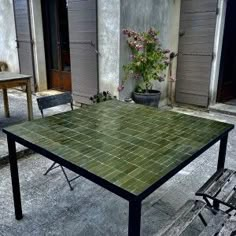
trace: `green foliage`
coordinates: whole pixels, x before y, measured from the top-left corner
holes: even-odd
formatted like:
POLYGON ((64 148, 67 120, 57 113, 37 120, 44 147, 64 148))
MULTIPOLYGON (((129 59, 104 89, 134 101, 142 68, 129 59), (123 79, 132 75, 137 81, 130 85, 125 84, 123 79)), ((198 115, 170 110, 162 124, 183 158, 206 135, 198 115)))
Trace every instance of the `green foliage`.
POLYGON ((130 78, 136 79, 138 83, 137 90, 141 91, 145 90, 147 91, 152 88, 152 80, 164 81, 164 76, 165 78, 164 72, 169 64, 169 57, 166 56, 171 51, 162 49, 158 36, 158 31, 152 28, 151 28, 146 32, 136 32, 128 29, 124 29, 123 32, 127 37, 127 42, 131 52, 130 58, 130 62, 126 65, 123 66, 124 71, 125 75, 121 88, 123 88, 124 82, 130 78))
POLYGON ((90 97, 90 100, 94 103, 98 103, 103 102, 109 100, 116 99, 116 97, 111 95, 112 94, 108 91, 104 91, 102 92, 101 92, 97 94, 92 97, 90 97))

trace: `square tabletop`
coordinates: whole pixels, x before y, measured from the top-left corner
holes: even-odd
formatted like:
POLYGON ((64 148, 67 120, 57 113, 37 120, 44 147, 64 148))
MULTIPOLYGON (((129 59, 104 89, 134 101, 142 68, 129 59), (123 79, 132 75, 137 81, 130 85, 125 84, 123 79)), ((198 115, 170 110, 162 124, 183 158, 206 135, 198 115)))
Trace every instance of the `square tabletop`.
POLYGON ((3 81, 11 81, 19 79, 25 79, 33 77, 30 75, 26 75, 17 73, 9 72, 0 72, 0 82, 3 81))
POLYGON ((162 111, 155 108, 113 100, 84 108, 83 108, 28 122, 12 126, 4 130, 4 132, 20 137, 28 142, 40 147, 73 164, 107 181, 115 186, 136 196, 141 194, 155 183, 162 180, 166 175, 202 150, 206 148, 209 144, 218 140, 220 136, 228 132, 233 129, 233 125, 170 111, 162 111))

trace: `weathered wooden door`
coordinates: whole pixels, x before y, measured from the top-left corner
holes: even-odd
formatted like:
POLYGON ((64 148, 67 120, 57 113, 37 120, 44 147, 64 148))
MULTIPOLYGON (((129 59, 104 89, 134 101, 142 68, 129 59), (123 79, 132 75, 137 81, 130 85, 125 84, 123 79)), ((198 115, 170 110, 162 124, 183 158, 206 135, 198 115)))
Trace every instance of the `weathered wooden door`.
POLYGON ((32 35, 31 32, 30 19, 29 0, 14 0, 13 2, 15 19, 16 31, 16 39, 18 51, 19 63, 20 69, 20 73, 30 75, 32 75, 31 83, 33 91, 37 90, 37 87, 35 82, 34 81, 35 76, 34 69, 33 47, 32 35))
POLYGON ((42 5, 44 36, 45 48, 46 54, 47 70, 48 88, 51 88, 64 91, 71 91, 71 74, 70 53, 69 42, 68 21, 68 17, 67 4, 66 0, 41 0, 42 5))
POLYGON ((176 91, 176 102, 181 103, 197 105, 207 107, 209 102, 209 90, 213 51, 215 31, 217 10, 217 0, 182 0, 181 8, 179 46, 179 51, 177 72, 176 91))
POLYGON ((97 93, 98 89, 98 62, 97 39, 97 0, 69 0, 68 3, 69 32, 70 44, 71 61, 72 83, 72 90, 75 100, 82 102, 88 102, 89 97, 97 93))

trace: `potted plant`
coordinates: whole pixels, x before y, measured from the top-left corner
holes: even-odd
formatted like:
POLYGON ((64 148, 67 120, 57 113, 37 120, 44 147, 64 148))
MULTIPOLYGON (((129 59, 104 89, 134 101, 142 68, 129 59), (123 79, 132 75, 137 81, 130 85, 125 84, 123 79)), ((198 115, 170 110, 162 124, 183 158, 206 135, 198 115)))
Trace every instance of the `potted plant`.
POLYGON ((135 90, 132 94, 133 100, 137 103, 158 107, 159 102, 161 93, 157 90, 152 89, 153 85, 153 81, 157 80, 161 82, 164 81, 166 69, 169 63, 168 55, 170 51, 162 48, 158 36, 158 31, 151 27, 148 31, 144 32, 137 32, 132 30, 126 29, 123 30, 124 35, 127 37, 127 42, 131 52, 130 58, 130 62, 122 67, 124 68, 125 75, 121 85, 118 89, 120 91, 124 88, 124 84, 127 79, 132 78, 136 80, 136 86, 135 90))

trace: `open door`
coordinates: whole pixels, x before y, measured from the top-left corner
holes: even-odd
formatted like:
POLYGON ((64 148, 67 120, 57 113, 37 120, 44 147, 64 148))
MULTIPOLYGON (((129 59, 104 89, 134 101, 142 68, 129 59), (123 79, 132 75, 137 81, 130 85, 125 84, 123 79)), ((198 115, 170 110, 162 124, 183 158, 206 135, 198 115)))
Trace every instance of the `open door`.
POLYGON ((180 32, 179 33, 179 51, 177 71, 176 92, 176 102, 181 103, 197 105, 207 107, 209 102, 209 89, 212 63, 214 42, 217 11, 217 0, 182 0, 181 7, 180 32))
POLYGON ((69 33, 70 42, 71 60, 72 82, 72 90, 75 100, 79 102, 85 103, 89 102, 89 97, 97 93, 98 89, 98 61, 97 38, 97 0, 72 0, 68 2, 69 33))
POLYGON ((45 48, 46 54, 47 72, 48 88, 53 89, 64 91, 71 91, 71 72, 70 55, 69 38, 68 25, 68 21, 67 0, 42 0, 42 5, 44 36, 45 48))
POLYGON ((236 22, 236 1, 234 0, 229 0, 227 3, 227 7, 226 14, 224 34, 222 51, 221 58, 221 63, 220 70, 218 87, 217 102, 227 102, 231 103, 230 100, 232 100, 234 105, 235 105, 236 97, 236 43, 235 45, 236 39, 236 24, 232 22, 236 22))

